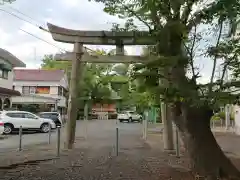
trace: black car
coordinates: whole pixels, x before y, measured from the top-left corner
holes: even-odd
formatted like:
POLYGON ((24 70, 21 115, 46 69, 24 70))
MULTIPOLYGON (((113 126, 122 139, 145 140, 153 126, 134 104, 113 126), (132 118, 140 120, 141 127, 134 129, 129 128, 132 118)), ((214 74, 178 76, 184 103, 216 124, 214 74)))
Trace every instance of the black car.
POLYGON ((62 123, 60 114, 57 112, 41 112, 37 115, 39 115, 39 117, 53 120, 56 125, 56 126, 60 126, 61 128, 62 123))

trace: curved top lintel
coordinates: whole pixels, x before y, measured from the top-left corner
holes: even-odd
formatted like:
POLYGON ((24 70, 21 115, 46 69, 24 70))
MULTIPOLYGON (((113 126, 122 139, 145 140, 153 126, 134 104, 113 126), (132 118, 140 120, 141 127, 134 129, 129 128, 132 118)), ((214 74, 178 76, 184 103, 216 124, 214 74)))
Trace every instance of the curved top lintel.
POLYGON ((81 42, 85 44, 92 44, 99 45, 97 44, 106 45, 114 45, 118 44, 119 39, 123 40, 123 44, 126 45, 151 45, 156 44, 151 40, 149 40, 149 32, 147 31, 136 31, 124 32, 104 31, 85 31, 79 30, 69 29, 54 25, 50 23, 47 23, 48 28, 54 40, 62 42, 70 43, 81 42), (138 42, 136 42, 136 38, 138 39, 142 39, 138 42))
POLYGON ((96 31, 89 31, 77 30, 65 28, 51 24, 52 23, 47 23, 48 28, 51 33, 58 33, 62 35, 71 36, 88 37, 112 37, 110 38, 117 37, 128 38, 132 38, 136 36, 149 36, 149 32, 147 31, 132 31, 124 32, 106 31, 102 30, 96 31))

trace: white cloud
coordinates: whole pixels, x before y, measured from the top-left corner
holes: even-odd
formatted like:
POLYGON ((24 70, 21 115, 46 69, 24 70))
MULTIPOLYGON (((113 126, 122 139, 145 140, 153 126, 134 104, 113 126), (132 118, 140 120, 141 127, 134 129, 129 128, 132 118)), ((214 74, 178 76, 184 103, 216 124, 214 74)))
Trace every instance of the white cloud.
MULTIPOLYGON (((52 54, 60 51, 60 49, 72 50, 73 46, 69 44, 60 43, 53 40, 50 34, 41 30, 37 27, 35 25, 41 25, 46 29, 46 22, 50 22, 57 25, 68 28, 87 30, 109 30, 111 27, 113 22, 123 23, 124 21, 103 12, 103 5, 99 3, 90 2, 87 0, 42 0, 40 1, 18 0, 11 5, 5 5, 0 7, 11 13, 13 13, 26 20, 31 21, 34 25, 26 22, 4 12, 0 11, 0 47, 9 51, 15 55, 28 65, 26 66, 32 68, 37 68, 40 66, 42 57, 46 54, 52 54), (42 39, 39 39, 28 34, 19 29, 22 29, 42 39), (9 6, 14 8, 21 12, 21 14, 13 9, 9 8, 9 6), (36 56, 34 53, 34 49, 36 49, 36 56), (47 43, 43 41, 44 39, 47 43)), ((129 55, 139 55, 141 52, 141 46, 130 46, 125 48, 129 55)), ((108 50, 114 48, 114 46, 90 46, 88 47, 108 50)), ((201 81, 206 81, 205 75, 208 76, 211 65, 206 67, 203 73, 205 74, 201 81)), ((199 59, 198 63, 202 64, 206 63, 199 59)), ((141 23, 136 23, 142 28, 141 23)))
MULTIPOLYGON (((124 23, 116 17, 110 16, 102 11, 104 5, 97 3, 89 2, 86 0, 78 1, 80 0, 54 0, 52 1, 42 0, 42 2, 22 0, 23 1, 17 1, 10 6, 8 5, 3 7, 7 12, 13 13, 26 20, 32 22, 32 24, 3 12, 0 13, 1 23, 4 26, 0 26, 0 47, 9 51, 15 55, 27 64, 27 67, 38 67, 43 56, 44 55, 59 52, 61 49, 72 50, 73 45, 56 42, 52 39, 50 34, 41 30, 35 26, 41 25, 46 29, 46 22, 50 22, 63 27, 76 29, 89 30, 110 30, 112 22, 117 22, 124 23), (36 49, 37 58, 35 58, 33 52, 36 49), (19 11, 15 11, 16 8, 19 11)), ((128 54, 134 55, 138 50, 137 54, 141 54, 139 48, 131 47, 126 47, 128 54)), ((93 48, 106 49, 106 50, 114 48, 113 46, 90 46, 93 48)))

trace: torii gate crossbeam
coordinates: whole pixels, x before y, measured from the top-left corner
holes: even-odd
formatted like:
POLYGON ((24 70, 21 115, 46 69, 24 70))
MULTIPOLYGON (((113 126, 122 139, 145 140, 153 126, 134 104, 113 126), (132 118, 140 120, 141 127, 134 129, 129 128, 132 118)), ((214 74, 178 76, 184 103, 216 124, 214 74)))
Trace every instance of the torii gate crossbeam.
POLYGON ((139 31, 125 32, 99 31, 84 31, 68 29, 64 28, 48 23, 48 28, 54 40, 61 42, 74 44, 74 53, 66 53, 65 55, 59 56, 59 59, 64 60, 68 60, 72 59, 72 66, 70 86, 70 91, 68 105, 68 111, 67 132, 66 136, 65 147, 72 150, 74 144, 76 124, 76 115, 77 111, 76 102, 76 94, 77 96, 76 86, 79 76, 77 76, 77 70, 83 68, 82 62, 110 63, 129 63, 146 62, 146 57, 134 56, 131 57, 127 60, 123 61, 124 55, 124 45, 152 45, 156 44, 155 38, 150 35, 149 32, 145 31, 137 32, 139 31), (87 53, 84 53, 83 44, 96 45, 116 45, 116 56, 110 56, 106 60, 107 56, 92 56, 87 53), (85 60, 81 59, 83 55, 85 60), (116 60, 110 60, 115 59, 116 60))

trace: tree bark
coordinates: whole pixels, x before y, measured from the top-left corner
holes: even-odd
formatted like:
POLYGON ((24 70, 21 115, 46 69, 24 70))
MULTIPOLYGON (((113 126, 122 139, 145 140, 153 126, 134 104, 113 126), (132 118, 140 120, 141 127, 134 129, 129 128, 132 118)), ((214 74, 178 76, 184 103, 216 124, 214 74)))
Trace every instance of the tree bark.
POLYGON ((167 57, 178 57, 177 61, 173 61, 173 63, 169 69, 168 78, 169 84, 175 85, 173 87, 179 90, 179 94, 175 93, 178 98, 183 97, 184 100, 174 101, 174 106, 171 107, 174 122, 177 126, 180 132, 185 147, 190 157, 192 171, 202 179, 215 180, 224 178, 227 179, 240 179, 240 172, 225 155, 216 141, 214 136, 211 131, 210 126, 210 120, 213 114, 213 112, 204 100, 199 100, 199 103, 190 99, 198 98, 199 92, 196 83, 190 83, 186 75, 186 68, 189 62, 185 57, 182 49, 184 32, 179 30, 178 25, 178 20, 173 20, 173 24, 170 20, 165 26, 167 29, 163 33, 163 37, 159 37, 165 40, 164 42, 169 42, 167 47, 166 43, 158 48, 159 55, 163 54, 167 57), (169 36, 169 39, 165 38, 169 36))
POLYGON ((180 118, 174 119, 174 121, 178 127, 188 154, 189 154, 191 163, 191 168, 196 176, 202 177, 204 179, 211 180, 215 180, 223 178, 236 180, 240 178, 240 173, 238 170, 226 156, 218 144, 211 130, 210 125, 210 118, 212 114, 209 110, 201 108, 189 108, 184 110, 183 111, 183 116, 180 118))

